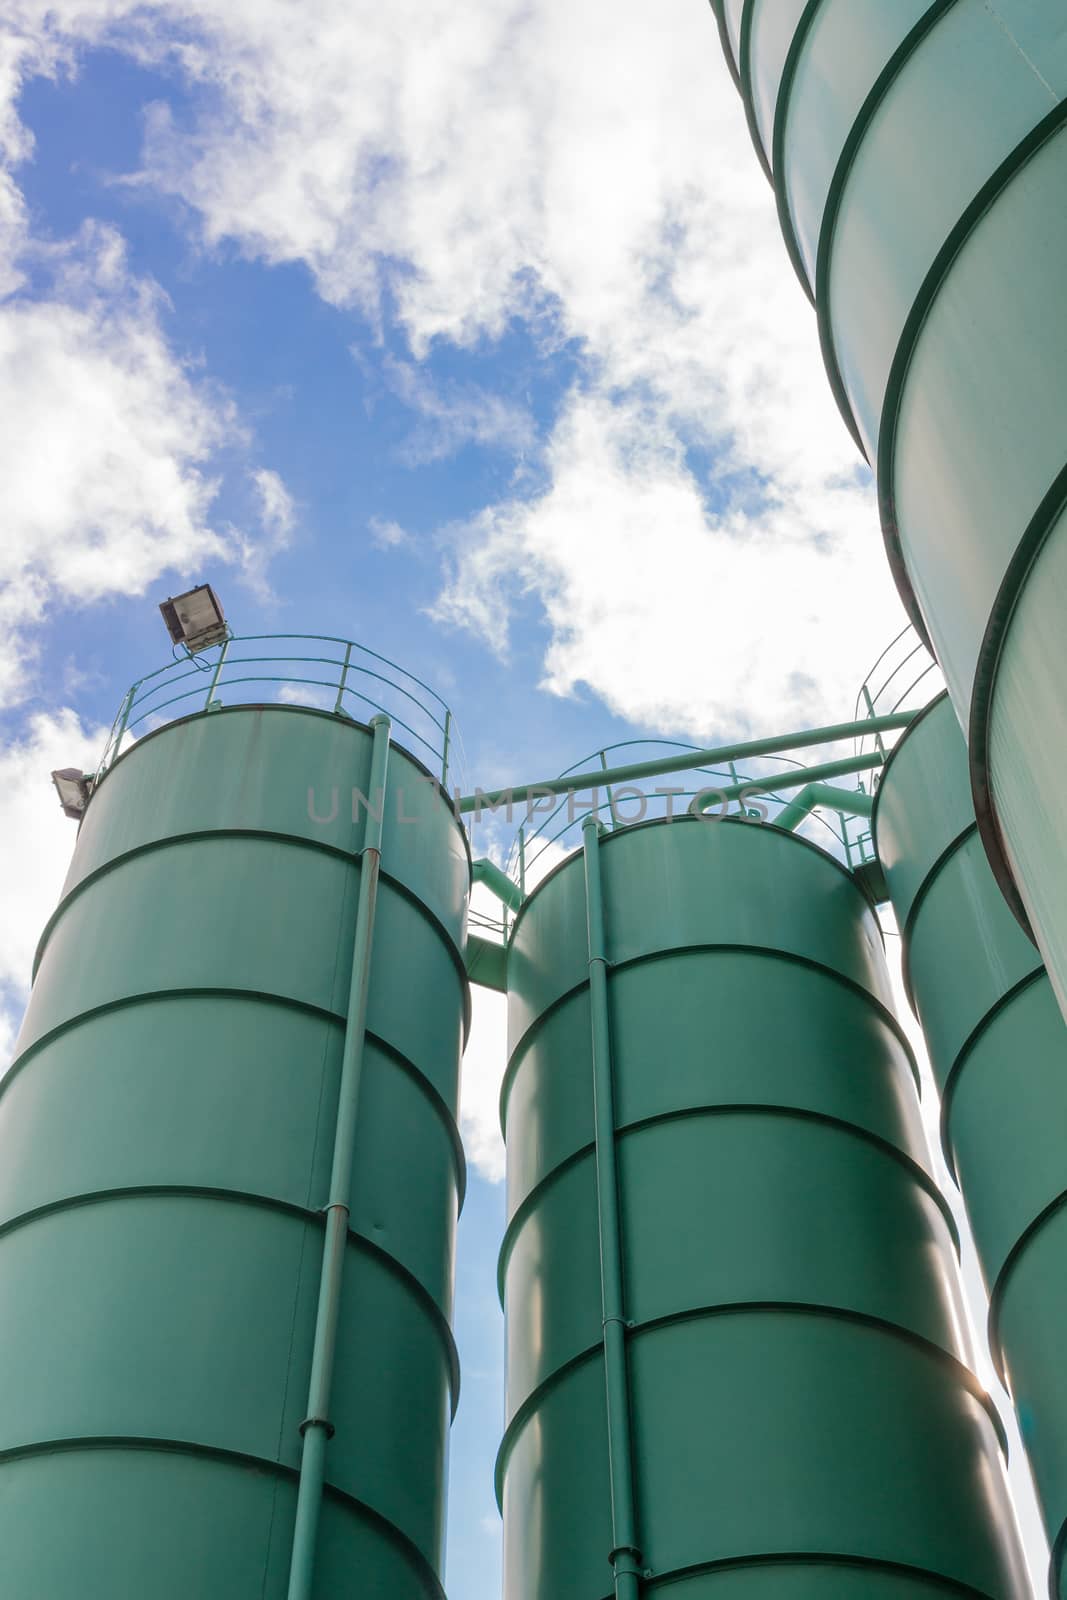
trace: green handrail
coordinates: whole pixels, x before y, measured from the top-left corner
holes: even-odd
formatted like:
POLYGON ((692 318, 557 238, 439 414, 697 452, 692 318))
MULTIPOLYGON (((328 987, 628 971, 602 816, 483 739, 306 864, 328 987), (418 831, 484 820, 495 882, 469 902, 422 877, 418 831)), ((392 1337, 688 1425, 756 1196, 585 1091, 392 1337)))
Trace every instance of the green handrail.
POLYGON ((125 738, 195 710, 214 710, 237 689, 236 704, 250 702, 245 686, 260 684, 286 686, 314 693, 334 715, 344 717, 346 700, 360 701, 360 717, 382 712, 416 744, 418 753, 444 787, 450 782, 454 746, 462 757, 462 745, 452 712, 440 696, 418 677, 366 646, 333 636, 289 634, 229 636, 215 655, 214 648, 199 656, 184 654, 138 679, 125 694, 93 778, 94 787, 122 752, 125 738), (409 720, 398 714, 398 696, 402 701, 409 720), (270 643, 272 654, 252 647, 270 643), (367 693, 355 686, 357 681, 365 682, 367 693))
POLYGON ((889 716, 850 722, 695 751, 606 769, 594 769, 489 792, 477 791, 458 799, 456 809, 462 814, 511 802, 515 803, 533 798, 544 798, 605 785, 626 783, 687 770, 693 767, 727 763, 731 760, 743 760, 790 750, 834 743, 864 734, 904 729, 914 718, 916 712, 900 712, 889 716))

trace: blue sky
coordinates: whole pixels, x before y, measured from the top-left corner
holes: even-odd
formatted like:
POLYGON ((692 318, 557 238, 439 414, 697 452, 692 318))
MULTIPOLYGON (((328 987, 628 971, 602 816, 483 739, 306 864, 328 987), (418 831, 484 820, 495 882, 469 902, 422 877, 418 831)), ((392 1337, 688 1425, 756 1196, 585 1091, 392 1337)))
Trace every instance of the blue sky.
MULTIPOLYGON (((703 0, 618 0, 608 21, 598 0, 365 1, 9 0, 0 61, 0 461, 7 501, 0 553, 0 756, 7 901, 0 931, 0 997, 9 1029, 22 1009, 34 936, 56 897, 74 832, 54 811, 48 769, 93 760, 126 683, 169 658, 155 602, 205 578, 216 585, 238 632, 321 632, 359 639, 433 684, 457 711, 473 779, 487 786, 558 770, 603 744, 654 733, 702 741, 844 718, 866 667, 903 622, 883 560, 872 491, 824 385, 812 313, 793 278, 703 0)), ((474 1170, 460 1242, 458 1316, 465 1394, 454 1438, 450 1600, 495 1600, 500 1587, 491 1464, 500 1424, 502 1360, 493 1263, 504 1208, 492 1111, 502 1065, 499 1006, 482 1004, 463 1108, 474 1170)))

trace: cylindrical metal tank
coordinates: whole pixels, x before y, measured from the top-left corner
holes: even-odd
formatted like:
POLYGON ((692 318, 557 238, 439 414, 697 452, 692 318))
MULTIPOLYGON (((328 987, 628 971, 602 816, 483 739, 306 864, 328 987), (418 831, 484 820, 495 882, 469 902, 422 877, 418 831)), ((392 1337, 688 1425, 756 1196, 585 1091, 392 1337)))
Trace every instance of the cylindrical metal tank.
MULTIPOLYGON (((366 813, 372 733, 346 718, 290 706, 221 708, 176 722, 142 739, 114 764, 90 800, 60 904, 45 932, 17 1057, 0 1090, 0 1538, 4 1592, 36 1599, 285 1600, 335 1124, 366 813)), ((468 999, 462 957, 470 865, 463 831, 418 762, 391 751, 335 1379, 315 1592, 325 1600, 439 1600, 445 1443, 459 1376, 450 1326, 454 1229, 464 1167, 455 1125, 458 1064, 468 999)))
POLYGON ((685 1600, 933 1599, 948 1594, 1019 1600, 1027 1593, 1004 1483, 995 1413, 968 1366, 951 1216, 927 1169, 912 1057, 893 1014, 880 930, 872 907, 841 865, 802 839, 754 821, 684 819, 621 827, 592 846, 604 889, 585 891, 590 859, 572 855, 529 896, 515 924, 509 955, 509 1062, 501 1100, 508 1150, 508 1220, 499 1273, 507 1320, 507 1427, 497 1466, 505 1529, 505 1600, 600 1600, 612 1592, 613 1510, 631 1492, 640 1592, 685 1600), (602 1225, 613 1168, 623 1307, 601 1301, 613 1246, 602 1225), (625 1326, 626 1384, 605 1359, 605 1325, 625 1326), (607 1421, 629 1414, 632 1483, 608 1474, 626 1456, 607 1421), (602 1098, 605 1036, 611 1093, 602 1098))
POLYGON ((817 306, 826 366, 845 419, 877 472, 884 535, 901 594, 916 625, 931 639, 968 739, 980 831, 995 874, 1019 919, 1032 925, 1063 1006, 1067 1006, 1067 838, 1060 799, 1067 767, 1067 715, 1059 689, 1067 670, 1067 333, 1062 290, 1067 271, 1067 11, 1055 0, 713 0, 763 163, 771 169, 789 252, 817 306))
POLYGON ((943 1101, 943 1140, 946 1158, 960 1184, 991 1298, 990 1341, 994 1359, 1010 1387, 1035 1473, 1053 1553, 1050 1594, 1067 1597, 1064 1551, 1067 1525, 1067 1376, 1063 1359, 1067 1336, 1067 1032, 1039 956, 1003 902, 981 847, 969 789, 966 748, 951 706, 943 695, 911 726, 890 757, 877 793, 874 824, 876 842, 903 937, 905 981, 924 1030, 943 1101))

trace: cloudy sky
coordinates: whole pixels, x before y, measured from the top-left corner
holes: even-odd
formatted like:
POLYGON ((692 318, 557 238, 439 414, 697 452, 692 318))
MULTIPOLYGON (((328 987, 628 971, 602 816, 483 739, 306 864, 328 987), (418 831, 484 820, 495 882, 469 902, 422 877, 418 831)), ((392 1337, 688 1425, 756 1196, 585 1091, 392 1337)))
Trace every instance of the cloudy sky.
MULTIPOLYGON (((882 554, 872 493, 822 378, 813 315, 791 273, 705 0, 388 0, 7 1, 0 53, 0 471, 5 491, 0 556, 0 834, 5 892, 0 928, 0 1019, 7 1038, 18 1023, 35 936, 56 896, 74 837, 47 786, 51 767, 94 761, 125 683, 169 658, 155 606, 164 595, 210 577, 239 631, 327 632, 360 639, 433 682, 458 713, 472 778, 486 785, 557 770, 605 743, 653 733, 703 741, 848 717, 865 668, 903 621, 882 554)), ((497 1600, 497 1531, 488 1471, 501 1408, 493 1258, 503 1199, 493 1105, 502 1064, 499 1007, 483 1003, 467 1073, 465 1126, 477 1176, 464 1226, 459 1331, 465 1354, 464 1403, 455 1437, 450 1600, 497 1600)))

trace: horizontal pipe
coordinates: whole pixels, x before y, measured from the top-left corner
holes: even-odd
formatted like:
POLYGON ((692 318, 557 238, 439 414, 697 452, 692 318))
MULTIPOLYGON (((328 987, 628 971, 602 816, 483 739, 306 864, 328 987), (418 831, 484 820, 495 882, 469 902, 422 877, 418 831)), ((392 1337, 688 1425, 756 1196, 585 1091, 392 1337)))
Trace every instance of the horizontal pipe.
POLYGON ((486 857, 473 862, 472 877, 474 883, 482 884, 500 901, 512 911, 518 911, 522 903, 523 896, 520 887, 508 877, 504 871, 486 857))
POLYGON ((873 797, 859 790, 845 790, 828 783, 811 782, 775 817, 775 825, 788 831, 794 831, 817 807, 825 807, 846 815, 859 816, 870 820, 873 809, 873 797))
MULTIPOLYGON (((805 785, 801 793, 777 816, 776 825, 793 831, 817 805, 826 805, 847 813, 868 817, 872 815, 873 798, 859 791, 834 788, 823 780, 864 772, 882 765, 885 757, 881 751, 784 774, 781 779, 775 776, 772 788, 752 779, 702 791, 690 804, 690 812, 697 816, 717 804, 756 794, 773 793, 805 785)), ((482 884, 502 903, 515 913, 520 909, 524 896, 519 886, 487 857, 473 862, 473 882, 482 884)))
MULTIPOLYGON (((719 787, 710 786, 695 797, 689 808, 690 814, 699 816, 716 805, 744 797, 773 794, 799 788, 828 787, 826 780, 871 770, 881 766, 886 759, 883 752, 877 751, 864 755, 846 758, 805 769, 799 768, 780 777, 776 775, 765 782, 751 779, 719 787)), ((852 791, 829 789, 836 809, 843 810, 853 809, 858 814, 869 815, 864 805, 855 806, 851 803, 865 798, 852 791)), ((794 801, 775 821, 778 826, 795 827, 802 817, 798 816, 788 824, 781 820, 798 802, 794 801)))
MULTIPOLYGON (((455 801, 456 812, 463 814, 492 808, 509 801, 513 803, 624 783, 686 771, 696 768, 806 748, 906 728, 918 713, 909 711, 712 748, 685 751, 679 754, 606 769, 596 769, 489 792, 478 791, 455 801)), ((810 775, 802 773, 800 782, 810 775)), ((753 789, 751 783, 740 787, 753 789)))

